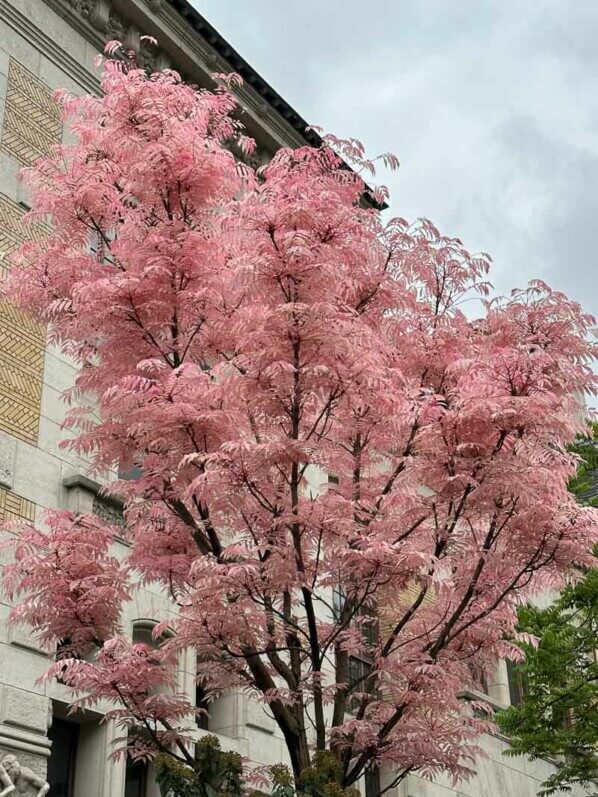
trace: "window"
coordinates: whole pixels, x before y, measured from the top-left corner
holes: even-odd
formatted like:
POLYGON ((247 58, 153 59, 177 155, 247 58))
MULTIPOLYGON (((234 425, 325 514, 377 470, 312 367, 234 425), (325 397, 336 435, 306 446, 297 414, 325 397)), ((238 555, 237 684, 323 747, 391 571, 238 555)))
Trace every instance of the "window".
POLYGON ((336 587, 333 589, 332 602, 333 618, 335 622, 339 622, 345 600, 344 593, 340 587, 336 587))
MULTIPOLYGON (((355 616, 360 618, 360 625, 366 650, 377 643, 378 639, 378 621, 376 611, 370 606, 362 605, 356 611, 355 616)), ((333 618, 335 622, 339 622, 345 604, 346 598, 345 594, 341 587, 336 587, 333 589, 332 602, 332 608, 333 618)))
POLYGON ((349 687, 356 687, 356 691, 361 693, 365 692, 372 693, 373 689, 372 678, 369 674, 372 667, 371 662, 363 658, 351 656, 348 662, 348 683, 349 687))
POLYGON ((77 658, 78 659, 82 657, 72 649, 71 637, 63 637, 57 644, 54 659, 58 661, 65 659, 77 658))
MULTIPOLYGON (((348 662, 348 686, 350 690, 354 686, 357 693, 375 694, 375 676, 370 675, 372 665, 371 648, 377 643, 379 630, 376 613, 371 607, 362 605, 357 609, 355 616, 360 619, 360 626, 363 642, 363 648, 358 655, 350 656, 348 662)), ((346 600, 345 593, 339 586, 333 589, 332 603, 333 619, 339 622, 346 600)), ((348 706, 348 711, 356 711, 361 700, 353 695, 349 695, 348 706)))
POLYGON ((201 684, 197 684, 195 694, 195 707, 202 710, 201 713, 196 713, 196 724, 198 728, 205 730, 209 730, 209 705, 206 692, 201 684))
POLYGON ((149 622, 145 623, 137 623, 133 625, 132 640, 134 644, 144 644, 151 648, 157 649, 160 644, 160 640, 155 638, 153 635, 153 630, 154 624, 149 622))
POLYGON ((506 663, 507 665, 508 682, 510 699, 511 705, 518 705, 521 703, 527 692, 527 687, 526 680, 524 675, 513 661, 507 659, 506 663))
POLYGON ((374 695, 376 691, 375 684, 375 677, 372 673, 372 660, 366 657, 362 657, 350 656, 348 660, 348 686, 349 690, 355 689, 349 695, 347 703, 347 711, 354 713, 358 712, 363 694, 374 695))
POLYGON ((119 468, 118 474, 118 478, 122 480, 136 480, 142 476, 142 469, 134 465, 131 469, 127 470, 123 470, 119 468))
POLYGON ((364 778, 365 782, 365 797, 379 797, 381 788, 380 783, 380 771, 377 765, 373 765, 366 770, 364 778))
POLYGON ((134 761, 128 758, 126 763, 125 782, 125 793, 124 797, 145 797, 147 788, 148 772, 148 765, 144 762, 134 761))
MULTIPOLYGON (((142 644, 154 650, 158 650, 170 635, 168 632, 154 638, 153 632, 156 622, 149 620, 138 621, 133 624, 132 637, 133 644, 142 644)), ((151 690, 151 694, 164 694, 170 691, 168 684, 163 684, 156 686, 151 690)))
POLYGON ((51 786, 49 797, 74 797, 74 786, 77 746, 79 734, 79 726, 75 723, 54 717, 51 727, 48 732, 48 736, 52 743, 51 752, 48 762, 47 779, 51 786))
POLYGON ((470 662, 468 665, 471 677, 471 683, 474 690, 483 694, 488 695, 489 693, 489 685, 486 671, 478 665, 470 662))

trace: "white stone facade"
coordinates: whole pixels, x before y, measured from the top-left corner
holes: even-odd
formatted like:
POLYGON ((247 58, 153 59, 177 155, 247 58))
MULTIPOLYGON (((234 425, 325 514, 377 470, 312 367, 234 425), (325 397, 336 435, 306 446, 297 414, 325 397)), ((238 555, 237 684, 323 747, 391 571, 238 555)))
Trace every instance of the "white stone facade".
MULTIPOLYGON (((207 85, 210 72, 246 71, 246 83, 240 94, 246 124, 265 158, 279 146, 304 144, 303 120, 219 40, 215 42, 209 27, 183 0, 0 0, 0 252, 16 248, 24 235, 18 223, 28 201, 17 179, 18 170, 62 135, 50 98, 50 89, 65 88, 73 93, 98 92, 97 72, 92 62, 107 39, 116 38, 137 49, 148 68, 172 65, 194 82, 207 85), (157 37, 160 48, 157 53, 144 50, 138 37, 145 33, 157 37)), ((85 476, 85 463, 59 448, 64 410, 60 396, 73 382, 74 366, 62 353, 44 346, 43 334, 0 310, 0 515, 34 520, 45 507, 67 507, 79 511, 115 511, 115 507, 97 503, 97 484, 85 476)), ((64 783, 51 783, 52 797, 155 797, 157 792, 150 773, 136 771, 109 760, 110 742, 117 732, 111 723, 102 724, 100 714, 66 718, 67 695, 61 684, 36 683, 50 663, 46 655, 24 631, 6 626, 7 605, 0 602, 0 758, 13 753, 40 778, 61 770, 64 783)), ((479 763, 477 778, 455 790, 445 783, 429 783, 413 775, 395 791, 396 797, 444 797, 450 795, 533 797, 551 765, 504 758, 505 741, 489 736, 482 741, 489 757, 479 763)), ((284 743, 266 709, 237 695, 221 697, 213 707, 208 728, 220 737, 221 744, 258 763, 275 763, 285 759, 284 743)), ((127 606, 124 628, 164 619, 173 608, 162 594, 145 589, 127 606)), ((195 699, 194 659, 191 653, 179 668, 179 689, 195 699)), ((488 688, 494 702, 505 705, 509 695, 504 666, 488 688)))

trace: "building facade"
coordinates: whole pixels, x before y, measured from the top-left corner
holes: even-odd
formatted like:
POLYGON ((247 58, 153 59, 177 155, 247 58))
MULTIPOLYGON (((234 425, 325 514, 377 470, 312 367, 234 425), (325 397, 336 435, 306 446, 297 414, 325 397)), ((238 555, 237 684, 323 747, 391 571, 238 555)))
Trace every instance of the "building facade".
MULTIPOLYGON (((6 256, 29 237, 44 235, 43 225, 25 226, 21 220, 28 207, 27 198, 17 172, 66 136, 51 91, 62 87, 75 94, 99 92, 98 75, 93 61, 107 40, 118 39, 138 53, 139 64, 151 71, 167 66, 175 67, 189 82, 209 86, 211 73, 237 71, 245 80, 238 94, 246 127, 258 144, 258 158, 265 161, 281 146, 297 146, 316 138, 305 130, 306 123, 185 0, 0 0, 0 254, 0 268, 7 270, 6 256), (158 39, 158 48, 149 47, 139 38, 146 33, 158 39)), ((99 496, 100 484, 86 476, 86 463, 58 446, 65 433, 59 428, 65 411, 60 394, 72 384, 76 368, 66 356, 46 343, 45 329, 8 305, 0 303, 0 520, 37 520, 45 507, 64 507, 79 511, 91 511, 114 521, 121 507, 99 496)), ((69 717, 67 692, 59 683, 37 682, 50 663, 46 654, 25 631, 6 625, 9 606, 0 602, 0 761, 14 754, 24 774, 11 776, 21 794, 40 794, 45 790, 36 783, 51 782, 50 797, 156 797, 158 793, 149 768, 109 760, 112 739, 119 733, 112 723, 102 723, 101 712, 69 717)), ((533 797, 551 765, 503 757, 506 742, 495 735, 482 740, 489 757, 479 762, 477 777, 457 787, 411 776, 395 791, 396 797, 443 797, 472 795, 533 797)), ((208 730, 218 735, 223 748, 237 751, 253 762, 276 763, 285 759, 284 744, 266 710, 238 694, 221 697, 211 708, 208 730)), ((173 608, 160 592, 143 589, 129 606, 123 624, 138 641, 151 640, 151 624, 168 617, 173 608)), ((496 705, 506 705, 510 698, 506 664, 480 687, 496 705)), ((178 686, 192 701, 196 699, 195 663, 191 655, 179 665, 178 686)), ((374 797, 375 783, 366 788, 374 797)), ((197 727, 198 737, 207 730, 197 727)))

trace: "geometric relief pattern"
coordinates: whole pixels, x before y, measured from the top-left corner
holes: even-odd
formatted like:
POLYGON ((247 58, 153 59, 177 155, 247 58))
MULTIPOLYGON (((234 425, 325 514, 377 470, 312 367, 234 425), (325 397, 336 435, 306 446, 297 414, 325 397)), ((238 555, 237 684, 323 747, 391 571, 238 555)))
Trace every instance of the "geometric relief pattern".
POLYGON ((49 234, 50 230, 49 226, 42 222, 24 223, 23 218, 26 209, 0 192, 0 276, 5 276, 9 267, 9 255, 15 251, 27 240, 41 241, 49 234))
POLYGON ((5 488, 0 487, 0 521, 22 520, 34 522, 35 518, 35 504, 28 500, 5 488))
MULTIPOLYGON (((43 371, 46 335, 44 327, 10 303, 0 301, 0 429, 20 439, 33 444, 37 442, 41 404, 43 371)), ((7 255, 16 249, 26 240, 34 238, 39 240, 48 233, 46 225, 25 225, 22 220, 24 209, 4 195, 0 195, 0 249, 4 254, 3 264, 7 264, 7 255)))
POLYGON ((50 154, 53 144, 60 143, 62 127, 59 106, 53 101, 51 90, 36 76, 17 61, 11 58, 9 62, 9 70, 2 135, 0 146, 24 165, 30 165, 38 156, 50 154))

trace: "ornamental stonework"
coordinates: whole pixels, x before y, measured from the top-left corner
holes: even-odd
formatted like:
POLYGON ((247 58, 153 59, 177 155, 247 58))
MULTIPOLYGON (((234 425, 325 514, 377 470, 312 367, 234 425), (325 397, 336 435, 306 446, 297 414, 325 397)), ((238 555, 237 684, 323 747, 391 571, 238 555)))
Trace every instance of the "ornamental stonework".
POLYGON ((12 57, 9 63, 9 69, 2 135, 0 142, 0 148, 11 155, 23 165, 30 165, 38 156, 50 154, 53 146, 61 141, 62 127, 59 106, 53 101, 50 89, 36 76, 12 57))
POLYGON ((112 525, 125 529, 125 521, 122 509, 102 496, 96 495, 93 502, 93 513, 106 523, 112 525))
POLYGON ((0 487, 0 522, 15 521, 26 521, 33 522, 35 519, 35 503, 7 489, 0 487))
MULTIPOLYGON (((41 407, 42 385, 46 336, 44 327, 9 302, 0 302, 0 429, 24 441, 35 444, 37 440, 41 407)), ((39 224, 27 224, 22 220, 26 209, 4 195, 0 194, 0 277, 5 275, 8 269, 8 256, 28 239, 42 240, 48 231, 47 225, 39 224)))

